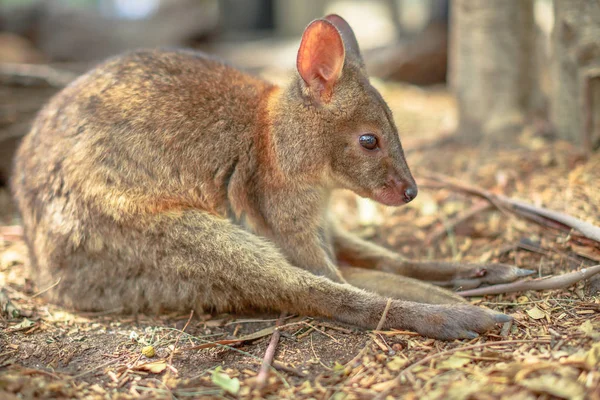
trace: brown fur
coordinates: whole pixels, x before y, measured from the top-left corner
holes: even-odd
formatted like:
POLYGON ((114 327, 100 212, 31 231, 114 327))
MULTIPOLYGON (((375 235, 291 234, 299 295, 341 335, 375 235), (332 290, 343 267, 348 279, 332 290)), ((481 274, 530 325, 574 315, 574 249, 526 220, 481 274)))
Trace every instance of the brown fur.
MULTIPOLYGON (((394 299, 385 325, 444 339, 467 337, 487 330, 506 316, 466 304, 449 292, 392 273, 430 280, 452 282, 456 279, 482 279, 481 267, 419 264, 403 260, 400 256, 340 231, 326 215, 331 190, 345 188, 389 204, 400 204, 407 188, 417 189, 405 160, 391 112, 377 91, 370 85, 351 29, 340 17, 314 21, 305 33, 299 58, 304 59, 301 73, 285 88, 276 87, 198 52, 169 50, 136 51, 109 60, 84 75, 52 99, 40 113, 16 156, 12 188, 21 212, 35 277, 41 289, 60 281, 46 293, 50 300, 80 310, 160 311, 165 309, 276 310, 332 318, 370 328, 375 327, 390 295, 394 299), (358 137, 367 131, 379 135, 380 150, 368 152, 358 144, 358 137), (346 49, 333 55, 314 43, 341 41, 346 49), (337 267, 337 260, 384 272, 337 267), (344 64, 340 74, 327 63, 344 64), (458 303, 449 305, 421 303, 458 303)), ((492 267, 501 281, 515 279, 513 266, 492 267)))

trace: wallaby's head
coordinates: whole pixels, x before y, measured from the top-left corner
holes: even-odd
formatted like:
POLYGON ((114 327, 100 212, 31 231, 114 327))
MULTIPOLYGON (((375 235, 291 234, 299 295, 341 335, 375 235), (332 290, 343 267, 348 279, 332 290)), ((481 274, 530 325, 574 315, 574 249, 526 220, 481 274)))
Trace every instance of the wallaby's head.
POLYGON ((305 123, 306 146, 313 146, 311 160, 321 163, 327 179, 334 186, 349 189, 364 197, 370 198, 387 205, 401 205, 414 199, 417 194, 417 187, 406 161, 391 111, 377 90, 370 84, 354 33, 346 21, 337 15, 331 15, 314 21, 305 29, 297 57, 298 80, 295 84, 304 104, 297 106, 304 110, 303 119, 305 123))

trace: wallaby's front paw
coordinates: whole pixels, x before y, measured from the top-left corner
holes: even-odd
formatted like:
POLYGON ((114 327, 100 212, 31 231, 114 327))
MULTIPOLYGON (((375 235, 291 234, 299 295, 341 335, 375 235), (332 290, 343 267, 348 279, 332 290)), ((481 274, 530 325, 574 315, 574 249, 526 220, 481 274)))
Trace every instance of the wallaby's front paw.
POLYGON ((483 284, 495 284, 512 282, 519 278, 533 274, 536 271, 527 269, 521 269, 512 265, 496 263, 497 264, 471 264, 467 265, 457 273, 456 277, 451 282, 454 287, 460 287, 464 289, 477 287, 483 284))
POLYGON ((445 340, 462 339, 471 339, 477 337, 479 333, 484 333, 493 328, 496 324, 511 321, 511 317, 485 308, 469 305, 424 305, 423 309, 418 313, 419 317, 415 322, 413 328, 419 333, 425 336, 437 339, 445 340))

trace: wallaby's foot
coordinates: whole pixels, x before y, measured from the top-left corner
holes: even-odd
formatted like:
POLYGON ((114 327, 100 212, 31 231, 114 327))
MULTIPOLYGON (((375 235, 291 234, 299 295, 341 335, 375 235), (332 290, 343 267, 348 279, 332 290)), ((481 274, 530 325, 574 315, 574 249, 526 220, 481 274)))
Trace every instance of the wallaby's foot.
POLYGON ((508 283, 516 280, 519 278, 534 274, 535 270, 523 269, 507 264, 493 263, 495 264, 465 264, 458 267, 453 278, 447 281, 437 281, 431 282, 442 286, 466 289, 474 288, 483 284, 494 285, 492 284, 508 283))
POLYGON ((521 269, 513 265, 494 263, 496 264, 465 264, 449 262, 430 261, 424 262, 408 260, 403 260, 398 257, 392 262, 384 262, 379 265, 378 269, 429 282, 441 286, 466 289, 477 287, 483 284, 491 284, 508 283, 514 281, 519 278, 533 274, 535 271, 527 269, 521 269))
POLYGON ((479 286, 483 284, 494 284, 511 282, 521 277, 533 274, 535 271, 519 268, 505 264, 466 264, 436 261, 428 261, 424 262, 405 259, 395 252, 364 240, 338 227, 335 221, 331 221, 336 257, 339 263, 362 268, 382 271, 433 283, 441 286, 469 288, 479 286))
POLYGON ((457 304, 451 305, 431 305, 423 304, 420 314, 411 320, 414 324, 411 328, 422 335, 425 336, 443 340, 464 339, 471 339, 492 329, 496 324, 508 322, 512 319, 510 316, 484 308, 466 304, 462 305, 457 304))

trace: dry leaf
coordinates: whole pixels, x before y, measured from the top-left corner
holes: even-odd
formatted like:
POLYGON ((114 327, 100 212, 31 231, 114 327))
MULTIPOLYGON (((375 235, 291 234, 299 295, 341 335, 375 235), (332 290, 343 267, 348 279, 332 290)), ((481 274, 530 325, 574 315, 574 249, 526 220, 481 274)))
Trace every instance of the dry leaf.
POLYGON ((546 314, 540 309, 536 306, 534 306, 534 307, 526 311, 530 318, 537 320, 545 318, 546 314))
POLYGON ((591 337, 595 336, 594 335, 594 328, 591 322, 591 320, 586 320, 585 322, 580 325, 578 329, 583 332, 584 332, 586 336, 591 337))
POLYGON ((600 343, 595 343, 588 352, 585 357, 585 363, 590 369, 599 367, 600 365, 600 343))
POLYGON ((546 393, 561 398, 573 400, 582 400, 585 398, 586 392, 584 387, 576 381, 561 377, 557 377, 553 375, 546 374, 541 376, 520 381, 519 384, 535 392, 546 393))
POLYGON ((441 362, 438 364, 438 368, 441 369, 451 370, 461 368, 463 367, 471 361, 470 359, 460 355, 461 354, 456 354, 441 362))
POLYGON ((408 362, 408 360, 400 357, 399 356, 395 356, 387 363, 386 367, 392 371, 398 371, 404 367, 408 362))
POLYGON ((148 371, 152 373, 157 374, 163 372, 167 367, 166 361, 164 360, 160 360, 144 364, 137 367, 134 369, 139 370, 148 371))

